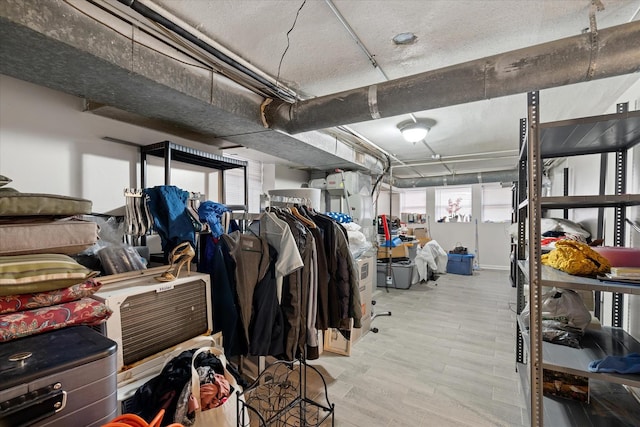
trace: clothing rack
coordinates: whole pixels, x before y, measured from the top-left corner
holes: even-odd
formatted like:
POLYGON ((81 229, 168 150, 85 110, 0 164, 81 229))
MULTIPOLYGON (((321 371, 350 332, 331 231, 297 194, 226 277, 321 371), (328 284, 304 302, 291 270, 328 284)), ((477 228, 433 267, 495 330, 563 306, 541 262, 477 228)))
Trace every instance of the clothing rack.
POLYGON ((292 204, 311 205, 311 201, 309 198, 297 197, 286 196, 276 195, 269 195, 267 201, 270 205, 271 203, 282 204, 292 204))
MULTIPOLYGON (((326 381, 318 369, 306 363, 306 350, 293 361, 278 360, 265 367, 265 356, 258 356, 258 375, 252 384, 242 392, 243 400, 238 399, 238 427, 248 425, 248 421, 244 417, 248 414, 252 425, 263 427, 271 426, 284 427, 318 427, 330 418, 333 427, 334 421, 335 404, 330 403, 326 381), (314 396, 315 400, 309 397, 314 396)), ((267 199, 266 209, 275 208, 284 208, 295 205, 310 206, 312 202, 307 198, 270 195, 267 199)), ((248 221, 259 220, 262 214, 239 214, 231 217, 235 219, 248 221)))
MULTIPOLYGON (((153 218, 149 210, 148 203, 148 196, 145 195, 144 189, 134 188, 124 188, 125 204, 125 221, 126 227, 125 234, 135 239, 145 236, 153 234, 153 218)), ((187 201, 187 206, 194 221, 199 222, 197 211, 200 202, 204 201, 206 198, 205 194, 198 192, 190 192, 187 201)), ((205 224, 200 223, 197 232, 207 232, 208 230, 205 224)))

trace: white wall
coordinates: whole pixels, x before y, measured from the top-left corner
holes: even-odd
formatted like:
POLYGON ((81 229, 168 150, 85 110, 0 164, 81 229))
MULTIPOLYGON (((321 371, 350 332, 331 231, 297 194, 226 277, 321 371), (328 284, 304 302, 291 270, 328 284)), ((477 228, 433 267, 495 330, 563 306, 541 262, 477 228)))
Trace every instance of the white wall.
MULTIPOLYGON (((431 238, 437 241, 440 246, 447 252, 459 243, 468 248, 469 253, 477 254, 480 268, 509 270, 510 256, 510 238, 508 231, 509 223, 484 223, 479 220, 477 225, 478 243, 476 248, 476 221, 468 223, 435 223, 435 187, 426 187, 426 191, 428 223, 424 225, 429 229, 431 238)), ((472 186, 472 208, 476 217, 480 218, 482 194, 482 187, 479 183, 472 186)), ((378 214, 389 214, 389 191, 381 191, 377 206, 378 214)), ((400 199, 399 192, 403 189, 396 189, 394 193, 392 211, 392 216, 399 217, 400 213, 400 199)))
POLYGON ((378 215, 385 214, 389 216, 390 213, 392 217, 400 217, 400 195, 399 190, 394 190, 392 200, 390 200, 390 194, 387 188, 380 191, 378 196, 377 203, 376 211, 378 215))
MULTIPOLYGON (((0 173, 12 179, 11 187, 23 192, 47 193, 90 199, 93 203, 93 211, 97 213, 110 213, 121 210, 124 203, 123 189, 130 187, 139 188, 139 153, 137 147, 106 141, 101 137, 110 137, 145 145, 167 140, 191 147, 216 153, 216 149, 205 145, 166 134, 83 112, 82 99, 5 76, 0 75, 0 173)), ((172 184, 190 191, 205 193, 210 200, 219 200, 217 182, 218 174, 197 166, 176 163, 173 168, 172 184)), ((149 157, 147 187, 164 184, 164 175, 161 158, 149 157)))
POLYGON ((478 220, 476 225, 475 218, 469 223, 438 223, 434 221, 435 215, 435 187, 427 187, 428 212, 431 237, 437 241, 443 249, 447 251, 455 247, 459 243, 468 248, 469 253, 477 254, 480 268, 508 270, 510 261, 510 237, 508 233, 509 223, 484 223, 480 220, 482 193, 482 184, 472 184, 472 211, 478 220), (476 226, 478 237, 478 244, 476 247, 476 226))
POLYGON ((276 165, 275 170, 275 175, 274 188, 265 188, 265 191, 271 189, 302 188, 302 184, 308 183, 310 176, 309 172, 304 170, 291 168, 291 167, 276 165))

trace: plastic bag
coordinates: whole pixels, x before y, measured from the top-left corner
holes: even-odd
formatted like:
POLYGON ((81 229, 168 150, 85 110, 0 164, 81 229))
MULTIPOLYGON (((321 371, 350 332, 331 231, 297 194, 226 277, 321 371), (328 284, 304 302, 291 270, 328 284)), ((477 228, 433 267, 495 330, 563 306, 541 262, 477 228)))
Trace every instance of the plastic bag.
POLYGON ((580 348, 580 340, 583 334, 582 330, 575 328, 556 320, 542 320, 542 337, 544 341, 576 348, 580 348))
MULTIPOLYGON (((580 348, 579 342, 584 330, 589 324, 591 320, 591 315, 581 298, 575 291, 567 289, 559 289, 553 288, 542 296, 542 328, 543 340, 554 343, 580 348)), ((520 316, 525 324, 529 326, 530 316, 530 307, 528 303, 520 316)))
POLYGON ((146 264, 143 259, 133 247, 121 245, 108 245, 98 251, 98 257, 100 260, 102 268, 107 275, 122 273, 126 272, 146 269, 146 264))

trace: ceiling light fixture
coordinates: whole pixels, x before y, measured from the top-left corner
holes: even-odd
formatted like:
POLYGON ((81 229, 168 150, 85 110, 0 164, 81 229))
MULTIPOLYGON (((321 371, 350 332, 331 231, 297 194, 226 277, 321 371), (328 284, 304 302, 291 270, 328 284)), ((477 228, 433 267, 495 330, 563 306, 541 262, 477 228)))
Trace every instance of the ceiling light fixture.
POLYGON ((398 127, 403 137, 406 141, 414 143, 423 140, 427 135, 431 128, 436 122, 433 120, 426 119, 424 120, 419 120, 416 122, 411 121, 400 123, 398 127))

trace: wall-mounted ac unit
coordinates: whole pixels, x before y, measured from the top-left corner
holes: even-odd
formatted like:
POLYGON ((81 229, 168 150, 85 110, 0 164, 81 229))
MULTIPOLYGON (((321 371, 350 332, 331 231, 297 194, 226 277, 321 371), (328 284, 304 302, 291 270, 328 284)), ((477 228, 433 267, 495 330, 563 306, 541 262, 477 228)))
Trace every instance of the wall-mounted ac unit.
POLYGON ((118 343, 117 356, 117 368, 119 383, 122 378, 121 373, 145 362, 166 350, 197 336, 208 334, 212 331, 212 317, 209 274, 193 273, 170 282, 157 282, 154 277, 161 273, 155 273, 105 283, 93 296, 113 310, 112 316, 104 323, 95 327, 103 334, 118 343))

